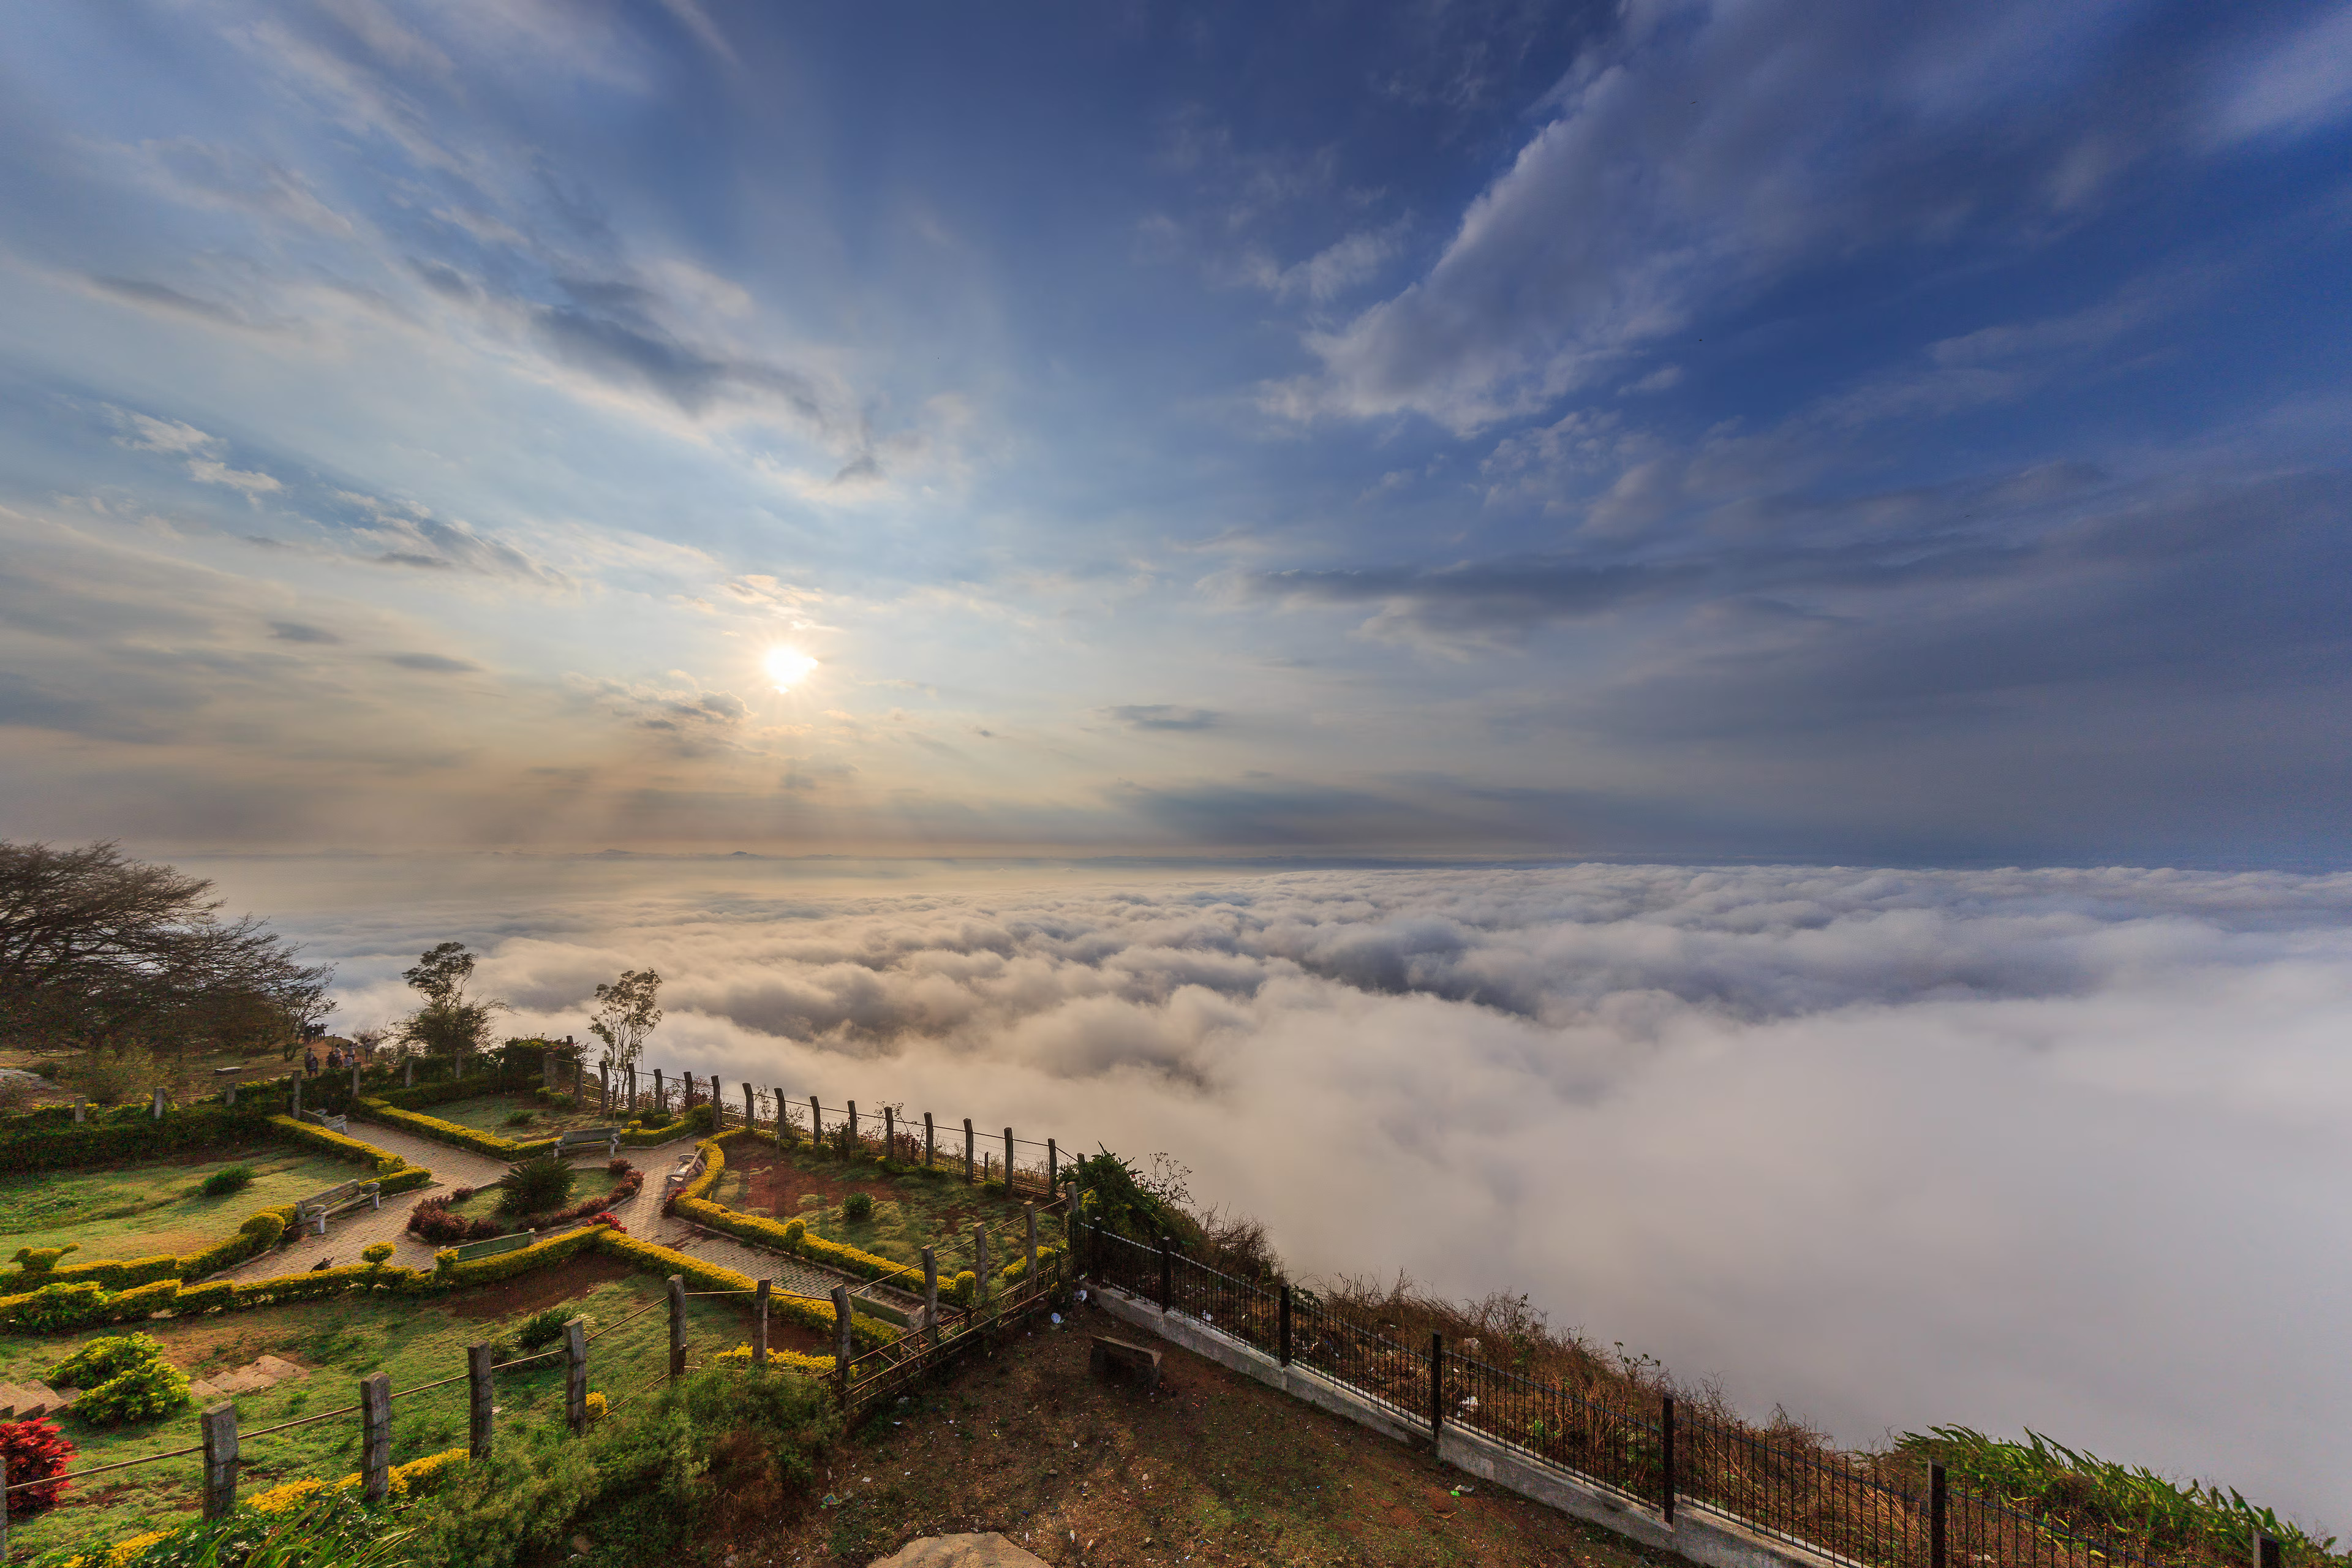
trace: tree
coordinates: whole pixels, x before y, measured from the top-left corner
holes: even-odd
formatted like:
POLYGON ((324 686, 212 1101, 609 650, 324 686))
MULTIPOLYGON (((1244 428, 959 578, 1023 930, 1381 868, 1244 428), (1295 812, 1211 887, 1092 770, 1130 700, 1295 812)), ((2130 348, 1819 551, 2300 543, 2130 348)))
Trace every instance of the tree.
POLYGON ((331 1008, 326 995, 331 967, 303 965, 295 948, 250 915, 224 922, 208 880, 129 858, 110 841, 68 848, 0 842, 0 1037, 37 1049, 121 1050, 142 1046, 179 1057, 193 1049, 267 1047, 331 1008))
POLYGON ((473 997, 465 990, 477 961, 461 942, 444 942, 421 955, 419 963, 404 972, 404 980, 425 997, 424 1005, 396 1026, 396 1036, 404 1047, 432 1055, 462 1057, 486 1048, 494 1015, 510 1009, 505 1001, 473 997))
POLYGON ((614 983, 598 984, 593 992, 600 1007, 587 1027, 605 1047, 599 1065, 613 1072, 624 1072, 636 1065, 646 1041, 663 1016, 656 1004, 661 981, 657 973, 650 969, 642 972, 626 971, 614 983))

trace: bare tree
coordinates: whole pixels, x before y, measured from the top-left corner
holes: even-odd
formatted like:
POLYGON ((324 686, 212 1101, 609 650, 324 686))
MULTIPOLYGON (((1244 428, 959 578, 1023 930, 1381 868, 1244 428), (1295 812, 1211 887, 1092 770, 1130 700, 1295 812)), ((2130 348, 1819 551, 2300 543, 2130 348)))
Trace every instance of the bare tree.
POLYGON ((0 842, 0 1036, 36 1049, 122 1050, 138 1046, 179 1057, 197 1048, 268 1047, 327 1011, 331 968, 301 964, 299 951, 250 915, 224 922, 208 880, 126 858, 112 841, 67 848, 0 842))
POLYGON ((642 972, 626 971, 614 983, 598 984, 593 994, 600 1007, 588 1025, 590 1032, 604 1044, 600 1065, 614 1073, 623 1072, 637 1064, 645 1042, 663 1016, 656 1004, 661 981, 657 973, 650 969, 642 972))

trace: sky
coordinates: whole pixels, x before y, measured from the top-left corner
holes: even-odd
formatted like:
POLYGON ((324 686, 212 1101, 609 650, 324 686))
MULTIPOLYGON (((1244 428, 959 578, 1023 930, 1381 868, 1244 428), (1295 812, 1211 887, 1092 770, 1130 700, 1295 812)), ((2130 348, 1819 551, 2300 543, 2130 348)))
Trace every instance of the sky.
POLYGON ((9 9, 0 38, 0 792, 9 837, 236 848, 1480 858, 2332 868, 2349 755, 2347 303, 2352 249, 2352 6, 2324 5, 1712 3, 835 5, 127 2, 9 9))
POLYGON ((2229 1485, 2324 1533, 2346 1528, 2352 1358, 2340 1306, 2352 1291, 2352 875, 2106 869, 1899 870, 1639 865, 1265 870, 873 860, 459 856, 191 858, 181 862, 338 965, 339 1029, 392 1022, 415 1004, 399 975, 432 942, 460 939, 482 956, 476 989, 513 1005, 499 1032, 585 1037, 593 985, 629 967, 657 970, 664 1012, 644 1064, 823 1100, 1129 1156, 1174 1158, 1197 1202, 1265 1220, 1276 1250, 1303 1277, 1412 1278, 1456 1300, 1505 1291, 1607 1352, 1619 1343, 1763 1422, 1780 1406, 1855 1447, 1954 1422, 2015 1438, 2026 1427, 2112 1459, 2229 1485))

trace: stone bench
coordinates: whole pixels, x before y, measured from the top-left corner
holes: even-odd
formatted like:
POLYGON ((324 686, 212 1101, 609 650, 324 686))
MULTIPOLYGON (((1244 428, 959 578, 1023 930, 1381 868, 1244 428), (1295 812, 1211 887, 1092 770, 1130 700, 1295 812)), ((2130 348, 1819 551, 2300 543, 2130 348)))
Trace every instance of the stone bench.
POLYGON ((520 1249, 533 1244, 538 1238, 534 1233, 519 1232, 514 1234, 463 1244, 454 1248, 457 1261, 463 1262, 520 1249))
POLYGON ((298 1202, 296 1208, 297 1226, 312 1226, 313 1234, 324 1236, 328 1217, 364 1205, 381 1210, 380 1182, 372 1180, 347 1183, 298 1202))
POLYGON ((603 1145, 608 1157, 617 1157, 621 1128, 614 1127, 574 1129, 559 1133, 555 1153, 561 1158, 568 1158, 578 1152, 603 1145))
POLYGON ((1157 1386, 1160 1373, 1161 1352, 1157 1349, 1100 1334, 1092 1336, 1089 1366, 1091 1374, 1108 1381, 1129 1380, 1146 1389, 1157 1386))
POLYGON ((348 1119, 346 1115, 339 1114, 331 1115, 323 1110, 305 1110, 300 1113, 302 1119, 341 1134, 348 1135, 348 1119))
POLYGON ((693 1155, 683 1159, 666 1175, 663 1197, 665 1203, 704 1173, 706 1164, 704 1155, 698 1151, 693 1155))

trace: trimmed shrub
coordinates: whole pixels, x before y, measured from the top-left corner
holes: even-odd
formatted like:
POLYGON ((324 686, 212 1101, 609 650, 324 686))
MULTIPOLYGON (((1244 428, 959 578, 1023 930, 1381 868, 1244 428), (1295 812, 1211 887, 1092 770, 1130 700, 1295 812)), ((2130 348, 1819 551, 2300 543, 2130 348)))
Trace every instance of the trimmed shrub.
POLYGON ((23 1482, 47 1482, 9 1492, 5 1502, 9 1519, 26 1518, 55 1506, 62 1491, 74 1483, 62 1473, 69 1469, 78 1452, 75 1445, 47 1418, 21 1421, 0 1421, 0 1455, 5 1455, 6 1474, 12 1488, 23 1482))
POLYGON ((26 1295, 0 1299, 0 1311, 5 1311, 11 1326, 37 1333, 79 1328, 100 1322, 109 1294, 94 1282, 69 1283, 52 1283, 26 1295))
POLYGON ((91 1389, 148 1362, 163 1358, 163 1346, 147 1333, 95 1338, 49 1371, 47 1381, 54 1386, 91 1389))
POLYGON ((870 1194, 863 1192, 857 1192, 850 1194, 843 1204, 844 1216, 851 1222, 864 1222, 871 1219, 874 1210, 874 1200, 870 1194))
POLYGON ((242 1190, 256 1179, 256 1173, 250 1166, 240 1164, 225 1168, 205 1178, 200 1188, 204 1195, 213 1197, 226 1196, 242 1190))
POLYGON ((391 1243, 375 1243, 362 1249, 362 1259, 372 1265, 380 1265, 389 1260, 394 1254, 394 1248, 391 1243))
POLYGON ((79 1249, 79 1243, 68 1243, 62 1247, 43 1248, 19 1248, 11 1260, 19 1263, 26 1273, 45 1273, 52 1269, 65 1254, 79 1249))
POLYGON ((43 1112, 10 1119, 0 1129, 0 1173, 40 1171, 138 1160, 188 1151, 247 1145, 268 1131, 263 1110, 248 1103, 233 1109, 209 1101, 153 1119, 143 1105, 100 1114, 87 1123, 74 1123, 68 1113, 53 1119, 43 1112))
MULTIPOLYGON (((813 1377, 829 1377, 835 1372, 835 1363, 832 1358, 773 1348, 768 1352, 769 1366, 813 1377)), ((714 1360, 725 1363, 740 1362, 748 1365, 752 1360, 752 1347, 746 1343, 717 1355, 714 1360)))
POLYGON ((188 1406, 190 1381, 183 1372, 159 1358, 142 1363, 84 1394, 75 1405, 76 1415, 98 1425, 113 1426, 153 1420, 188 1406))

